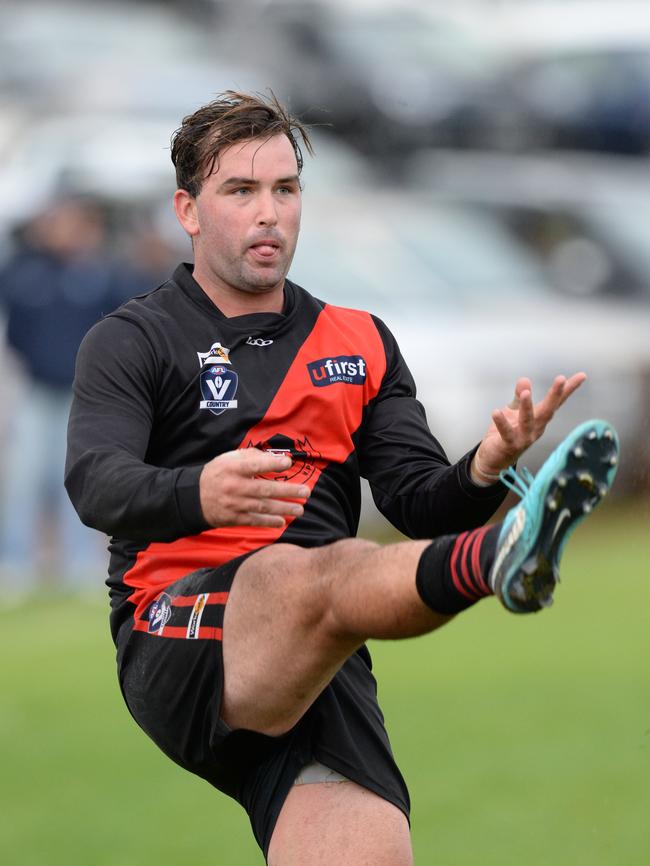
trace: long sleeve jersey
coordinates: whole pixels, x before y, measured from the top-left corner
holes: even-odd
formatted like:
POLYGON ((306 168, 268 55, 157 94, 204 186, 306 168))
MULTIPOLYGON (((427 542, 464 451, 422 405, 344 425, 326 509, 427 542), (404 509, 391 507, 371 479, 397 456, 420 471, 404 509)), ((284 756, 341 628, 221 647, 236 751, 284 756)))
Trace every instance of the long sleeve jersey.
POLYGON ((287 279, 283 312, 225 317, 193 279, 190 265, 180 265, 170 280, 148 294, 134 298, 96 324, 83 340, 77 360, 66 469, 66 488, 83 522, 111 535, 108 585, 111 593, 113 637, 128 618, 143 610, 162 589, 197 568, 217 565, 280 540, 311 548, 356 535, 361 511, 360 477, 367 477, 378 509, 402 532, 411 538, 427 538, 480 525, 492 515, 504 497, 504 486, 478 487, 469 478, 470 452, 453 466, 430 431, 410 373, 388 328, 370 313, 328 305, 287 279), (203 465, 221 453, 249 447, 291 454, 293 464, 276 478, 304 483, 312 490, 301 517, 286 520, 285 528, 209 527, 201 511, 198 482, 203 465))

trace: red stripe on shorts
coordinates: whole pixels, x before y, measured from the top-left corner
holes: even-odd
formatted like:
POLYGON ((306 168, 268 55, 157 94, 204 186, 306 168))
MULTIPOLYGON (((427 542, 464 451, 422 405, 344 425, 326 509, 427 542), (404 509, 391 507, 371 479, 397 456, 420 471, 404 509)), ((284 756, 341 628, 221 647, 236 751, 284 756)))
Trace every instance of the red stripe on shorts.
MULTIPOLYGON (((188 626, 166 626, 159 632, 150 633, 152 637, 156 637, 178 639, 184 639, 193 640, 187 636, 188 626)), ((201 626, 198 631, 198 639, 205 639, 221 641, 223 636, 223 630, 219 627, 201 626)), ((143 620, 138 620, 133 624, 134 631, 148 633, 148 622, 143 620)))
MULTIPOLYGON (((196 602, 201 594, 195 594, 197 595, 172 597, 172 606, 177 607, 193 606, 196 602)), ((227 592, 214 592, 209 594, 205 605, 218 604, 225 605, 227 601, 229 593, 227 592)))

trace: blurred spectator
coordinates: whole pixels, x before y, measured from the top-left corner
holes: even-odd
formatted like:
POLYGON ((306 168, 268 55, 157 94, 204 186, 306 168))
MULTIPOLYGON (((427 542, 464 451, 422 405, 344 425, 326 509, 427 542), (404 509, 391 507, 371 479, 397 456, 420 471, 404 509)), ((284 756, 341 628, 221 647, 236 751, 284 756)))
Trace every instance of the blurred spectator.
MULTIPOLYGON (((129 222, 124 219, 120 220, 126 229, 126 236, 120 250, 125 265, 123 277, 125 288, 132 287, 128 293, 130 297, 144 291, 149 291, 169 279, 171 273, 181 259, 187 261, 192 259, 192 250, 186 236, 177 231, 178 222, 170 226, 174 231, 167 236, 165 225, 159 225, 154 212, 140 214, 129 222)), ((166 200, 165 208, 173 217, 173 211, 166 200)))
POLYGON ((62 487, 67 422, 76 354, 83 335, 104 314, 111 311, 130 295, 152 286, 144 275, 120 264, 110 255, 105 214, 97 202, 79 197, 59 200, 30 221, 20 234, 16 249, 0 270, 0 299, 6 320, 6 344, 9 352, 18 363, 19 370, 14 399, 6 407, 6 435, 0 492, 0 567, 6 588, 16 592, 32 590, 42 583, 57 583, 71 587, 90 586, 104 570, 103 537, 81 524, 62 487))

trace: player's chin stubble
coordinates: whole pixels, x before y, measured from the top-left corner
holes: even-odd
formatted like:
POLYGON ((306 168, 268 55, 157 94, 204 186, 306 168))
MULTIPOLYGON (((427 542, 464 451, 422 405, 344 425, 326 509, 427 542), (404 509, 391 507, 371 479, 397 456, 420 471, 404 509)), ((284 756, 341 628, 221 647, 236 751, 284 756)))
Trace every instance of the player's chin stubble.
POLYGON ((268 267, 254 267, 244 261, 240 261, 240 266, 233 285, 242 291, 255 294, 260 294, 271 291, 283 282, 288 272, 292 257, 283 257, 283 261, 268 267))

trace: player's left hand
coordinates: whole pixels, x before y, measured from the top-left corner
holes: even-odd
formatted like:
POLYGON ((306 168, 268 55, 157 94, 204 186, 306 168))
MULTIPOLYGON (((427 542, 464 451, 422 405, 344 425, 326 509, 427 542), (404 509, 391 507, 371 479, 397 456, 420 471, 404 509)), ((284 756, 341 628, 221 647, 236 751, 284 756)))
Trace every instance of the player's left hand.
POLYGON ((541 437, 556 411, 587 378, 585 373, 579 372, 568 378, 558 375, 543 399, 537 403, 533 403, 532 384, 528 378, 521 378, 517 381, 513 401, 506 407, 494 410, 491 423, 472 461, 470 469, 473 480, 481 484, 494 483, 498 478, 499 472, 516 462, 526 449, 541 437))

